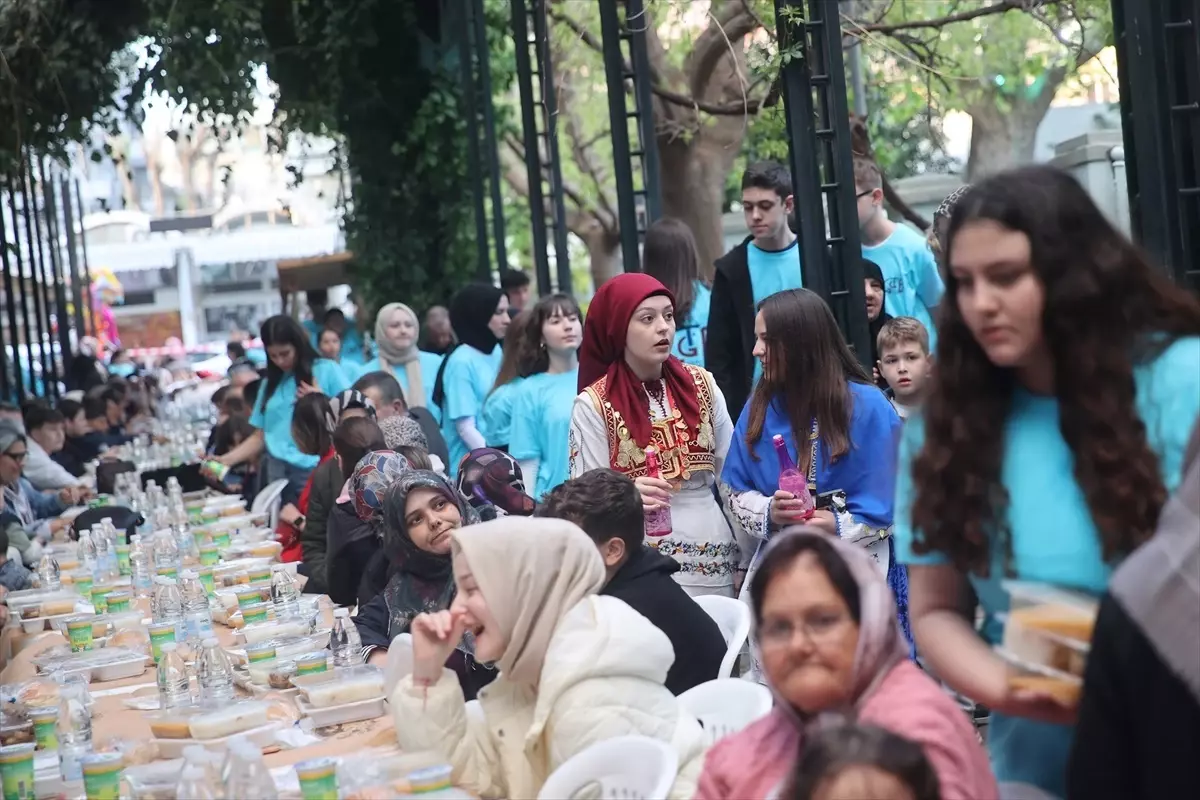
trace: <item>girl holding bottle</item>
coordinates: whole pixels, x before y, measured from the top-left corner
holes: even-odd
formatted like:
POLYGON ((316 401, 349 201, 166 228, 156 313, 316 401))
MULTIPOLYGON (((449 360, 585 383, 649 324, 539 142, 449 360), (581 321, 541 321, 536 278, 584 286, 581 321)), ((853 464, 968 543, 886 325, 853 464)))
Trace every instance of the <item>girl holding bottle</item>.
POLYGON ((738 421, 722 477, 730 488, 732 509, 744 530, 762 544, 784 526, 805 523, 865 549, 884 574, 890 565, 888 538, 892 524, 897 445, 901 422, 885 396, 876 387, 850 351, 826 302, 810 290, 796 289, 773 294, 760 303, 755 320, 755 354, 764 371, 738 421), (779 485, 800 478, 790 492, 779 485))
POLYGON ((670 530, 648 530, 650 545, 681 563, 675 580, 692 595, 715 594, 733 595, 741 552, 714 491, 730 442, 733 427, 723 397, 710 373, 701 368, 685 364, 671 354, 675 333, 674 298, 660 281, 642 273, 625 273, 607 281, 593 297, 580 351, 579 394, 574 402, 569 437, 570 478, 596 468, 611 468, 634 479, 648 514, 669 510, 670 530), (651 475, 647 447, 660 464, 659 477, 651 475))
POLYGON ((509 452, 518 462, 535 499, 539 499, 569 477, 568 444, 573 400, 578 391, 579 358, 578 351, 582 337, 582 319, 579 307, 573 298, 563 294, 555 294, 540 300, 533 308, 520 343, 522 372, 527 376, 515 391, 509 452))

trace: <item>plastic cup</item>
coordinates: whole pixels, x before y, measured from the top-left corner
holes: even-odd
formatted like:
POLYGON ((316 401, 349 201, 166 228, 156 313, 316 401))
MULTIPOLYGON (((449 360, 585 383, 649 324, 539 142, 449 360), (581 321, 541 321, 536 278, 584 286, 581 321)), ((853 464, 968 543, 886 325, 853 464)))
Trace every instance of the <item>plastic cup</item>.
POLYGON ((119 800, 121 777, 124 765, 122 753, 90 753, 81 757, 84 786, 87 800, 119 800))
POLYGON ((231 533, 227 530, 214 532, 212 536, 212 543, 220 549, 228 548, 231 544, 231 533))
POLYGON ((104 598, 107 608, 107 613, 112 614, 116 614, 131 611, 132 593, 127 590, 110 591, 104 598))
POLYGON ((57 727, 59 712, 58 707, 34 709, 29 712, 29 718, 33 725, 37 750, 58 750, 57 727))
POLYGON ((93 578, 91 574, 83 571, 78 571, 73 574, 73 583, 78 593, 85 597, 89 597, 93 586, 93 578))
POLYGON ((148 626, 148 630, 150 638, 153 659, 156 664, 161 657, 161 648, 163 644, 176 641, 176 628, 174 623, 168 622, 162 623, 153 623, 148 626))
POLYGON ((245 609, 263 602, 260 589, 256 588, 245 587, 237 589, 235 593, 238 601, 239 608, 245 609))
POLYGON ((198 575, 201 582, 204 586, 208 595, 211 596, 215 594, 215 586, 213 569, 210 567, 198 569, 198 575))
POLYGON ((302 796, 305 800, 338 800, 337 760, 329 757, 323 757, 308 760, 296 764, 295 768, 300 784, 302 796))
POLYGON ((126 576, 131 574, 130 550, 130 546, 118 544, 116 547, 116 552, 118 563, 118 568, 121 575, 126 576))
POLYGON ((246 647, 247 658, 250 663, 256 663, 277 658, 277 650, 274 644, 263 643, 246 647))
POLYGON ((72 652, 92 651, 94 642, 93 631, 93 617, 73 617, 66 621, 67 632, 72 652))
POLYGON ((220 559, 220 547, 214 544, 208 544, 199 548, 200 558, 201 565, 210 566, 219 563, 220 559))
POLYGON ((161 567, 156 570, 158 576, 168 577, 175 580, 178 580, 178 570, 173 567, 161 567))
POLYGON ((90 592, 93 606, 97 614, 103 614, 107 612, 107 595, 115 590, 113 586, 106 584, 94 584, 90 592))
MULTIPOLYGON (((267 622, 269 617, 270 604, 261 602, 257 602, 249 606, 241 607, 241 613, 244 621, 247 625, 267 622)), ((260 599, 256 593, 256 600, 260 599)))
POLYGON ((4 800, 31 800, 35 799, 34 776, 34 759, 35 743, 24 743, 0 747, 0 779, 2 783, 4 800))
POLYGON ((268 566, 264 568, 257 568, 249 570, 248 573, 250 583, 271 582, 272 571, 268 566))
POLYGON ((300 656, 295 659, 297 670, 297 675, 306 675, 320 673, 327 671, 328 667, 328 653, 324 651, 320 651, 300 656))

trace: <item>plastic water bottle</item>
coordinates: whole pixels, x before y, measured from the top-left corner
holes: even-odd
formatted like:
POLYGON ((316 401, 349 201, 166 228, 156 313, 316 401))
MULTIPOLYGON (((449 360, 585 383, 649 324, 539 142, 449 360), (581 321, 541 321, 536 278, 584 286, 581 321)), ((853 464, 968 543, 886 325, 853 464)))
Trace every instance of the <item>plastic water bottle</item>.
POLYGON ((102 533, 107 545, 107 557, 106 570, 112 580, 116 580, 120 575, 116 546, 124 538, 119 535, 111 517, 106 517, 101 520, 102 533))
POLYGON ((300 616, 299 600, 299 591, 289 570, 283 565, 277 565, 273 568, 271 580, 271 595, 277 618, 281 620, 296 618, 300 616))
POLYGON ((216 800, 222 796, 220 785, 214 780, 215 772, 212 763, 214 756, 201 746, 195 745, 184 748, 185 763, 175 788, 175 797, 197 800, 216 800))
POLYGON ((168 642, 161 646, 161 657, 157 666, 157 684, 161 710, 166 710, 191 705, 190 684, 186 664, 177 651, 178 643, 168 642))
POLYGON ((71 783, 82 782, 82 766, 80 758, 92 749, 92 722, 86 686, 72 683, 63 683, 59 690, 59 715, 56 724, 56 734, 59 744, 60 773, 64 782, 71 783))
POLYGON ((50 552, 44 552, 37 566, 37 573, 40 589, 54 591, 61 589, 61 572, 59 564, 50 552))
MULTIPOLYGON (((673 529, 670 507, 665 507, 646 511, 644 515, 645 534, 649 537, 661 537, 669 535, 673 529)), ((661 470, 657 452, 653 447, 646 447, 645 452, 646 457, 647 477, 661 478, 661 470)))
POLYGON ((155 580, 155 590, 152 599, 152 618, 155 623, 172 622, 176 627, 176 641, 183 640, 183 604, 182 595, 177 584, 173 579, 163 576, 157 576, 155 580))
POLYGON ((361 638, 356 626, 350 617, 348 609, 340 608, 335 610, 333 625, 330 636, 330 648, 332 652, 334 666, 354 666, 362 663, 362 647, 361 638))
POLYGON ((87 573, 95 576, 97 556, 97 549, 92 537, 91 532, 87 530, 82 530, 79 534, 79 538, 77 552, 81 567, 87 573))
POLYGON ((150 596, 153 589, 154 571, 151 556, 140 534, 135 534, 131 540, 130 557, 131 579, 133 588, 138 597, 150 596))
POLYGON ((196 645, 213 635, 212 615, 208 600, 207 593, 196 572, 192 570, 184 570, 181 574, 180 590, 182 597, 184 619, 186 631, 185 638, 196 645))
POLYGON ((231 701, 234 696, 234 682, 232 665, 227 655, 214 636, 208 636, 201 641, 202 650, 196 664, 196 669, 201 703, 210 707, 218 707, 231 701))
POLYGON ((182 522, 176 524, 174 531, 181 564, 190 566, 200 564, 199 548, 184 515, 182 522))
POLYGON ((178 570, 180 563, 180 557, 179 548, 175 537, 169 529, 155 531, 153 544, 154 550, 154 563, 157 570, 168 569, 178 570))
POLYGON ((225 793, 227 797, 246 798, 258 798, 262 800, 277 800, 278 795, 274 781, 263 759, 261 749, 242 736, 231 738, 227 746, 229 751, 228 767, 229 771, 225 784, 225 793))

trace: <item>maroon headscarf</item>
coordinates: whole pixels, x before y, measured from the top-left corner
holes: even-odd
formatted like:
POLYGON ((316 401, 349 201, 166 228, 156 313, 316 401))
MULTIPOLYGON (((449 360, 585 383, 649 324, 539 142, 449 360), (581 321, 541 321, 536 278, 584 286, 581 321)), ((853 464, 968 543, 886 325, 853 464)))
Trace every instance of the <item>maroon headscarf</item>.
MULTIPOLYGON (((625 273, 610 279, 600 287, 590 303, 579 355, 579 391, 583 391, 600 378, 607 377, 605 398, 621 415, 633 440, 643 449, 651 442, 651 429, 649 399, 640 379, 633 373, 624 358, 628 326, 633 314, 644 300, 651 296, 664 295, 674 303, 674 296, 659 280, 642 273, 625 273)), ((679 359, 672 354, 663 365, 663 376, 672 399, 690 430, 697 430, 701 421, 696 387, 691 375, 679 359)))

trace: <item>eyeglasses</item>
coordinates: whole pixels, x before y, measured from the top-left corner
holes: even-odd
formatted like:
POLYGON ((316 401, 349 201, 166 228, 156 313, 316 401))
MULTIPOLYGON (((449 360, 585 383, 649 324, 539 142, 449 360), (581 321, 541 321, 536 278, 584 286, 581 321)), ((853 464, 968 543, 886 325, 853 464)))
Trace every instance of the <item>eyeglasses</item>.
POLYGON ((28 454, 26 450, 18 453, 5 452, 4 455, 7 456, 17 463, 22 463, 26 458, 28 454))
POLYGON ((760 628, 759 637, 761 644, 764 648, 780 648, 788 646, 793 640, 797 630, 803 631, 806 638, 815 645, 824 644, 836 638, 841 631, 844 623, 849 620, 848 615, 841 613, 819 613, 807 618, 798 620, 786 619, 771 619, 764 621, 760 628))
POLYGON ((874 189, 869 189, 860 192, 856 194, 856 200, 873 193, 874 189))

